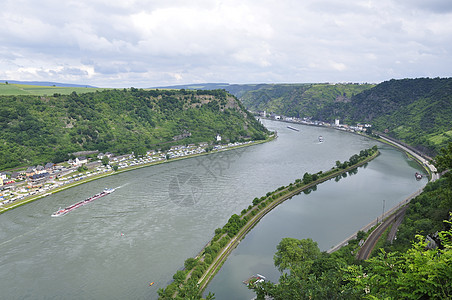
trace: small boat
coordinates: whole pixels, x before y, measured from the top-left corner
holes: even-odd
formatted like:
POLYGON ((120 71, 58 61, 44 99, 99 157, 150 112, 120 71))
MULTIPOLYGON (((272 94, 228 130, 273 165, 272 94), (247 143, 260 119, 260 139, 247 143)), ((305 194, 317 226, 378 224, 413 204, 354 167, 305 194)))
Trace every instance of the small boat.
POLYGON ((245 280, 243 282, 245 285, 250 286, 254 285, 254 284, 263 282, 267 279, 262 275, 258 274, 256 274, 245 280))
POLYGON ((418 180, 422 179, 423 175, 420 173, 416 172, 415 174, 415 178, 418 180))
POLYGON ((300 130, 296 128, 291 126, 287 126, 287 128, 295 131, 300 131, 300 130))
POLYGON ((148 285, 150 286, 154 285, 155 282, 152 282, 148 285))
POLYGON ((321 144, 324 140, 323 136, 319 136, 318 139, 320 143, 321 141, 321 144))

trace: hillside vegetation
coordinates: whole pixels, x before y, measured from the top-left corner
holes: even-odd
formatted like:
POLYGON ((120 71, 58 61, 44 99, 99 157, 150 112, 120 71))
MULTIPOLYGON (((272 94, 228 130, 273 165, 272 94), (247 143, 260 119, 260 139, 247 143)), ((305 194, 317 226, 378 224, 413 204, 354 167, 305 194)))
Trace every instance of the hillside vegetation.
MULTIPOLYGON (((262 299, 266 296, 276 299, 452 299, 452 269, 451 265, 452 253, 452 231, 451 227, 452 211, 452 176, 449 171, 442 179, 428 184, 422 193, 409 204, 404 220, 397 233, 397 238, 393 244, 386 242, 385 249, 378 249, 371 259, 364 261, 357 260, 355 255, 360 247, 360 241, 367 235, 363 232, 358 232, 357 239, 349 241, 347 245, 332 254, 320 251, 315 241, 308 239, 283 238, 276 248, 274 264, 281 273, 278 284, 266 281, 249 286, 257 293, 257 299, 262 299)), ((440 171, 452 168, 452 142, 447 149, 443 148, 440 155, 436 158, 436 165, 440 171)))
POLYGON ((69 94, 73 92, 80 93, 95 92, 96 90, 101 91, 106 89, 104 88, 99 88, 76 86, 67 87, 65 86, 42 86, 25 84, 0 83, 0 95, 38 95, 43 96, 52 95, 56 93, 61 94, 69 94))
POLYGON ((357 123, 371 123, 374 129, 382 132, 386 131, 389 135, 405 142, 429 154, 434 155, 452 140, 452 78, 420 78, 416 79, 389 80, 375 86, 364 84, 341 84, 331 85, 323 84, 301 85, 269 85, 243 93, 241 99, 247 108, 254 111, 265 111, 292 117, 311 117, 320 121, 333 122, 337 117, 343 123, 353 125, 357 123))
POLYGON ((384 82, 373 88, 355 96, 349 106, 342 111, 343 116, 354 121, 367 122, 371 123, 377 131, 387 131, 389 135, 405 142, 433 155, 437 153, 439 149, 446 147, 452 139, 452 78, 438 78, 432 79, 421 78, 417 79, 392 80, 384 82))
POLYGON ((328 104, 341 103, 346 103, 350 102, 353 96, 374 86, 367 84, 337 84, 333 85, 329 84, 276 84, 272 85, 264 85, 255 90, 248 91, 241 96, 241 99, 247 108, 253 111, 265 111, 292 117, 311 117, 324 109, 328 104))
POLYGON ((68 95, 55 94, 51 96, 0 96, 0 169, 44 163, 50 161, 58 162, 69 159, 68 153, 85 150, 109 151, 118 154, 134 152, 140 154, 149 149, 168 147, 173 144, 183 144, 214 141, 216 134, 220 134, 224 140, 233 142, 246 139, 265 139, 268 131, 250 115, 236 98, 223 90, 209 91, 173 91, 144 90, 131 88, 120 90, 107 90, 81 94, 74 92, 68 95))

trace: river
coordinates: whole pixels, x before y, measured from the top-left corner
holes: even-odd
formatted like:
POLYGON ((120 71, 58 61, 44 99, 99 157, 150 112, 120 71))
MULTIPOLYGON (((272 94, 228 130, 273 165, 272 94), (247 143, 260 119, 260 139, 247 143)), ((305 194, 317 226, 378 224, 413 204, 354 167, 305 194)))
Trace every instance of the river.
POLYGON ((300 131, 288 130, 284 122, 264 121, 267 128, 278 131, 278 139, 264 144, 148 167, 108 177, 75 187, 12 210, 0 215, 0 288, 3 299, 157 299, 157 289, 167 286, 176 271, 182 267, 186 258, 195 256, 213 235, 215 229, 224 225, 232 214, 238 213, 250 204, 253 199, 302 177, 305 172, 313 173, 331 168, 337 160, 344 161, 361 150, 378 144, 382 155, 355 173, 339 181, 331 180, 318 186, 317 191, 293 197, 263 218, 233 253, 207 289, 216 293, 218 299, 247 299, 253 296, 240 281, 255 273, 263 273, 276 281, 278 274, 272 266, 272 256, 281 238, 288 236, 299 238, 310 237, 318 242, 321 249, 326 250, 381 214, 383 198, 387 209, 424 185, 426 180, 416 181, 413 174, 421 169, 399 151, 361 136, 325 128, 295 125, 300 131), (58 218, 49 216, 60 207, 64 207, 93 195, 107 187, 119 187, 115 192, 58 218), (322 143, 317 142, 320 134, 326 140, 322 143))

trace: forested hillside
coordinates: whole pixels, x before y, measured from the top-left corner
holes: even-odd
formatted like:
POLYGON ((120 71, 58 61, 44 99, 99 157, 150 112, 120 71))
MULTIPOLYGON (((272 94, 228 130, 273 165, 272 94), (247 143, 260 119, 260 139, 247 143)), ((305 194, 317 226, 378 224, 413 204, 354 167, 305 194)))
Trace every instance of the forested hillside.
POLYGON ((268 85, 243 93, 241 99, 247 108, 254 111, 265 111, 292 117, 311 117, 317 120, 331 122, 338 117, 344 124, 368 123, 372 124, 374 130, 385 131, 391 136, 401 140, 431 155, 435 155, 439 149, 446 146, 448 142, 452 141, 452 78, 420 78, 416 79, 390 80, 377 85, 338 84, 332 85, 324 84, 302 85, 268 85))
POLYGON ((452 78, 421 78, 417 79, 392 80, 384 82, 373 88, 353 97, 349 107, 345 107, 341 113, 343 117, 358 122, 370 122, 377 131, 387 131, 390 136, 397 138, 432 155, 436 154, 440 148, 445 147, 452 139, 452 78))
POLYGON ((265 139, 268 131, 250 115, 236 98, 223 90, 207 91, 173 91, 145 90, 132 88, 132 89, 98 91, 93 93, 45 96, 0 96, 0 170, 13 167, 30 165, 52 161, 56 162, 68 159, 68 153, 84 150, 110 151, 117 154, 134 152, 142 153, 148 149, 153 149, 174 144, 184 144, 200 142, 213 142, 216 134, 220 134, 224 141, 236 141, 244 139, 265 139))
POLYGON ((353 96, 374 86, 367 84, 337 84, 333 85, 329 84, 276 84, 272 85, 263 85, 254 90, 246 92, 242 95, 238 95, 246 107, 253 111, 265 111, 292 117, 311 117, 316 114, 329 104, 350 102, 353 96))
MULTIPOLYGON (((358 261, 355 256, 360 247, 359 241, 365 238, 365 232, 359 232, 357 239, 349 241, 348 245, 330 254, 320 251, 316 242, 310 239, 283 238, 276 248, 274 263, 281 273, 278 284, 267 281, 250 286, 256 293, 259 300, 268 295, 273 299, 452 299, 452 268, 451 264, 452 254, 452 231, 451 227, 452 213, 452 176, 449 172, 439 180, 428 184, 421 195, 411 201, 402 224, 397 233, 397 239, 392 243, 386 241, 385 250, 376 248, 372 258, 365 261, 358 261)), ((436 157, 436 165, 441 172, 452 167, 452 142, 436 157)))

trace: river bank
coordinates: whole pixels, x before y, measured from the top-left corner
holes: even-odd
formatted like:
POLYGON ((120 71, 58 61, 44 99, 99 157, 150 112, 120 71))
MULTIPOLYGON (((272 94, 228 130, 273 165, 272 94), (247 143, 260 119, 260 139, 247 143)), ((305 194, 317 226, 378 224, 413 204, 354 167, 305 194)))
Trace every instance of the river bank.
POLYGON ((348 129, 351 128, 347 125, 333 126, 331 124, 325 125, 321 122, 299 122, 280 119, 281 120, 276 120, 264 117, 260 118, 271 120, 277 122, 287 123, 292 124, 298 124, 306 126, 311 126, 316 127, 327 128, 354 134, 379 141, 386 144, 390 145, 406 153, 408 157, 409 157, 416 161, 426 172, 431 180, 433 181, 439 178, 438 174, 436 174, 436 168, 430 162, 432 158, 408 145, 407 145, 402 142, 388 136, 387 136, 380 132, 376 132, 376 134, 367 134, 363 131, 358 131, 354 129, 348 129))
POLYGON ((275 247, 283 237, 316 238, 322 251, 330 248, 382 213, 382 198, 386 199, 386 207, 391 207, 424 184, 425 178, 417 182, 412 174, 419 170, 417 164, 408 160, 404 154, 387 145, 362 137, 324 128, 294 125, 300 132, 288 129, 282 123, 263 120, 266 127, 278 133, 278 138, 270 142, 250 147, 166 163, 106 177, 51 195, 41 201, 35 201, 0 216, 1 287, 3 297, 10 299, 21 298, 46 299, 51 295, 61 299, 158 299, 157 291, 168 284, 187 258, 195 257, 214 235, 215 229, 223 226, 233 214, 239 214, 256 196, 260 197, 309 173, 330 169, 337 160, 344 161, 352 155, 375 145, 379 147, 380 155, 367 165, 317 186, 315 190, 297 195, 275 208, 259 221, 233 251, 206 289, 215 293, 216 299, 250 299, 254 296, 241 281, 253 274, 262 274, 272 281, 276 281, 280 274, 273 266, 275 247), (109 196, 59 218, 49 216, 60 207, 65 207, 93 195, 107 187, 121 187, 109 196), (320 135, 326 139, 322 144, 317 140, 320 135), (149 282, 156 282, 151 288, 149 282))
POLYGON ((180 279, 171 284, 159 294, 162 299, 172 298, 175 295, 183 293, 185 284, 193 284, 193 280, 197 280, 196 283, 201 293, 219 270, 231 252, 240 242, 245 236, 264 216, 280 204, 298 194, 312 188, 321 183, 357 168, 367 163, 379 155, 379 152, 375 146, 374 148, 360 152, 360 159, 357 159, 358 155, 351 157, 349 162, 353 161, 356 163, 350 163, 344 162, 341 168, 338 166, 324 173, 322 171, 315 174, 311 174, 305 173, 303 180, 298 179, 286 187, 282 186, 275 191, 267 193, 266 197, 255 198, 252 205, 242 211, 241 216, 233 215, 222 229, 215 230, 215 236, 201 251, 194 259, 187 259, 192 262, 191 267, 187 267, 187 260, 185 265, 186 269, 181 273, 177 272, 174 276, 180 279), (236 233, 234 229, 228 229, 237 227, 241 228, 236 233), (184 280, 180 281, 183 275, 184 280), (241 224, 244 220, 246 224, 241 224))
POLYGON ((155 161, 147 163, 134 165, 119 169, 115 171, 112 169, 104 173, 92 176, 60 186, 54 189, 44 191, 31 196, 26 197, 9 204, 0 206, 0 214, 13 209, 46 197, 51 195, 74 187, 106 177, 143 168, 186 159, 222 152, 265 143, 273 140, 278 137, 275 133, 265 140, 252 141, 248 143, 244 143, 240 145, 220 148, 218 150, 214 150, 207 152, 198 153, 174 158, 155 161))

